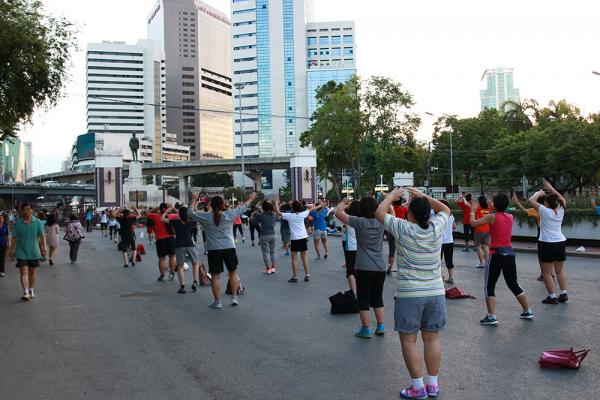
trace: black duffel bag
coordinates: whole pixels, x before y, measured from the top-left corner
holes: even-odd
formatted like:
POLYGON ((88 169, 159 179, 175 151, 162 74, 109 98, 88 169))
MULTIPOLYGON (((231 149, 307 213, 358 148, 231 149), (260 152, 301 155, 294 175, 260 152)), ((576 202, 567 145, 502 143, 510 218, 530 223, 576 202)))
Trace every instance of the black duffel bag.
POLYGON ((357 313, 359 312, 358 301, 354 294, 350 290, 345 292, 339 292, 329 297, 329 300, 331 304, 331 314, 338 314, 357 313))

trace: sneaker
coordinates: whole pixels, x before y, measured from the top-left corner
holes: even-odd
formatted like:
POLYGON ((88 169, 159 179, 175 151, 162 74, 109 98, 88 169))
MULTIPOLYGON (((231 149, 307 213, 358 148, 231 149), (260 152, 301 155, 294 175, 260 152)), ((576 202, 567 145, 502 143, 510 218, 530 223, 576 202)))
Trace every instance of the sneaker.
POLYGON ((274 274, 276 272, 276 268, 274 267, 272 268, 271 269, 271 274, 274 274))
POLYGON ((124 268, 128 268, 128 264, 124 264, 123 267, 124 268))
POLYGON ((232 306, 236 306, 240 303, 239 302, 238 296, 233 296, 231 299, 231 304, 232 306))
POLYGON ((264 270, 265 274, 269 275, 272 274, 272 269, 270 268, 268 268, 264 270))
POLYGON ((327 259, 328 258, 328 254, 325 254, 324 257, 324 259, 327 259))
POLYGON ((392 271, 391 270, 387 270, 386 273, 389 277, 390 276, 392 275, 392 271))
POLYGON ((465 252, 469 252, 469 248, 465 247, 467 248, 465 248, 462 250, 460 251, 465 252))
POLYGON ((157 281, 161 282, 165 282, 166 281, 165 276, 161 274, 157 279, 157 281))
POLYGON ((196 292, 198 284, 198 282, 196 281, 194 281, 191 287, 192 291, 195 292, 196 292))
POLYGON ((385 328, 384 324, 377 324, 375 332, 375 334, 379 336, 383 336, 385 333, 385 328))
POLYGON ((355 336, 361 338, 372 338, 373 336, 373 330, 368 327, 364 327, 363 325, 355 334, 355 336))
POLYGON ((480 322, 482 325, 493 326, 497 326, 499 323, 496 317, 491 317, 487 315, 486 316, 484 319, 480 320, 480 322))
POLYGON ((243 237, 242 239, 242 243, 245 243, 245 239, 243 237))
POLYGON ((547 304, 557 305, 558 303, 558 299, 555 297, 553 298, 549 296, 547 296, 542 302, 542 303, 547 304))
POLYGON ((168 277, 169 281, 173 281, 175 276, 175 273, 174 272, 170 272, 168 277))
POLYGON ((0 277, 5 277, 6 276, 5 272, 0 272, 0 277))
POLYGON ((564 294, 560 294, 558 298, 558 302, 563 303, 568 301, 568 296, 565 292, 564 294))
POLYGON ((252 242, 251 246, 255 246, 255 244, 256 243, 252 242))
POLYGON ((485 268, 485 264, 478 264, 474 267, 479 268, 485 268))
POLYGON ((217 300, 213 300, 209 305, 208 307, 214 309, 221 309, 223 305, 222 306, 222 302, 217 300))
POLYGON ((449 278, 443 281, 446 283, 449 284, 454 284, 454 280, 453 278, 449 278))
POLYGON ((538 276, 537 281, 542 281, 543 283, 544 280, 543 275, 539 275, 541 276, 538 276))
POLYGON ((304 282, 309 282, 310 280, 310 275, 306 275, 304 278, 304 282))
POLYGON ((52 266, 54 265, 54 263, 52 259, 49 259, 49 265, 52 266))
POLYGON ((320 258, 322 257, 318 256, 314 258, 316 259, 314 260, 318 260, 317 261, 322 259, 320 258))
POLYGON ((398 270, 396 266, 395 266, 392 268, 392 272, 397 272, 398 270))
POLYGON ((437 384, 430 384, 426 385, 426 391, 428 396, 431 397, 438 397, 440 391, 439 389, 439 385, 437 384))
POLYGON ((186 292, 185 288, 183 286, 181 287, 180 287, 178 291, 176 292, 180 294, 185 294, 186 292))
POLYGON ((472 252, 475 252, 476 254, 477 250, 477 249, 473 247, 472 249, 471 247, 472 252))
POLYGON ((532 320, 534 317, 534 315, 532 311, 528 310, 529 311, 525 311, 520 314, 520 318, 528 320, 532 320))
POLYGON ((427 399, 428 397, 427 391, 426 391, 425 387, 419 388, 421 389, 416 389, 411 385, 409 388, 405 389, 400 392, 400 398, 409 399, 427 399))
POLYGON ((286 256, 290 256, 290 252, 288 251, 287 251, 283 254, 286 256))
POLYGON ((23 301, 29 301, 30 299, 29 293, 27 292, 25 294, 24 292, 21 298, 23 301))
POLYGON ((298 278, 297 277, 293 277, 289 279, 288 282, 291 283, 296 283, 298 282, 298 278))
POLYGON ((131 261, 131 267, 135 267, 136 263, 135 265, 135 262, 131 261))
POLYGON ((29 295, 30 299, 36 298, 35 297, 35 295, 33 289, 29 289, 29 295))

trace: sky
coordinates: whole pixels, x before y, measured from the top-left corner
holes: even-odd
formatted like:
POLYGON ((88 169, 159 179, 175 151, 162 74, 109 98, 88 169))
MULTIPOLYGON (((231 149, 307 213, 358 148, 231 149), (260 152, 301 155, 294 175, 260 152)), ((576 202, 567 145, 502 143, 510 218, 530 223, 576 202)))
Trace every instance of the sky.
MULTIPOLYGON (((424 0, 418 1, 396 0, 314 0, 315 21, 354 20, 356 25, 356 54, 358 74, 364 79, 375 75, 389 77, 401 83, 414 97, 416 104, 414 110, 422 116, 423 122, 418 138, 425 141, 431 138, 431 123, 441 114, 455 114, 466 118, 480 112, 479 91, 484 85, 480 80, 484 70, 501 66, 514 68, 514 84, 520 91, 521 99, 532 98, 544 106, 548 101, 564 99, 578 106, 585 114, 600 111, 600 76, 592 75, 591 70, 600 70, 600 55, 598 51, 600 2, 543 0, 507 0, 494 2, 477 0, 424 0)), ((79 51, 74 52, 70 78, 64 89, 64 96, 55 108, 35 113, 33 123, 23 128, 21 138, 33 141, 34 175, 60 170, 60 162, 66 159, 75 138, 86 131, 85 116, 85 50, 87 43, 113 39, 135 44, 137 38, 146 38, 146 19, 156 0, 43 0, 48 12, 66 17, 78 26, 79 51)), ((205 2, 229 14, 231 0, 206 0, 205 2)))

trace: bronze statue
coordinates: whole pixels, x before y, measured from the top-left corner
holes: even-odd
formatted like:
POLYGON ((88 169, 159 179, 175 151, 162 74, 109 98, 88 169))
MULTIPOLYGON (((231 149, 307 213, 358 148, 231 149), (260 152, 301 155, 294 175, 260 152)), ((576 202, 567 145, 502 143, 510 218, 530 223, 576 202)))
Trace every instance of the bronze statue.
POLYGON ((132 153, 132 161, 138 161, 138 154, 137 154, 139 147, 139 141, 136 137, 136 133, 132 133, 132 136, 129 142, 129 146, 132 153))

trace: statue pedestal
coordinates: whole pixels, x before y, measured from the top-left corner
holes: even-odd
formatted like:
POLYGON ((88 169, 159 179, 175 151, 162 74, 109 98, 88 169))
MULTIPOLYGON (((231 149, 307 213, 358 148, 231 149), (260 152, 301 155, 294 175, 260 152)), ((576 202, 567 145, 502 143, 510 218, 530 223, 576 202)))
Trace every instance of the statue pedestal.
POLYGON ((128 178, 126 178, 126 185, 136 187, 144 186, 146 182, 144 177, 142 174, 142 163, 139 161, 131 161, 129 164, 129 171, 128 178))
POLYGON ((316 155, 308 153, 310 154, 295 154, 290 157, 291 179, 291 183, 292 199, 298 200, 315 201, 317 197, 317 193, 316 186, 317 182, 316 165, 316 155))

